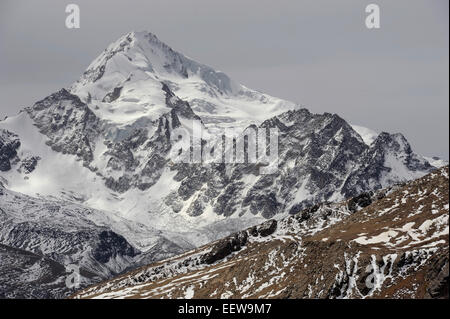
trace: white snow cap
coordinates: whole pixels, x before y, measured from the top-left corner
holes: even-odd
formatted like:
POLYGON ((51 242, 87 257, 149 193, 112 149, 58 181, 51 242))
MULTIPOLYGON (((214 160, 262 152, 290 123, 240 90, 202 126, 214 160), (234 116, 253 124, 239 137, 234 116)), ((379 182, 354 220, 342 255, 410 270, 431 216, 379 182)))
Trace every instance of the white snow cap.
POLYGON ((173 80, 179 78, 197 77, 204 81, 209 85, 222 92, 229 94, 233 94, 237 93, 242 89, 240 85, 234 82, 225 74, 202 64, 198 63, 175 51, 161 41, 153 34, 149 32, 144 31, 140 32, 131 32, 123 36, 113 43, 91 63, 81 78, 74 86, 74 91, 80 90, 84 86, 99 81, 110 89, 114 86, 120 85, 125 81, 141 80, 151 78, 158 81, 165 80, 173 80), (108 81, 101 81, 105 76, 108 81))
POLYGON ((145 32, 130 32, 113 43, 92 62, 82 76, 70 89, 71 93, 78 95, 82 101, 86 102, 99 117, 110 121, 114 123, 129 124, 144 116, 154 119, 167 111, 165 103, 165 94, 162 89, 162 83, 166 83, 178 97, 188 102, 197 115, 206 123, 234 123, 233 125, 245 126, 272 117, 290 109, 296 108, 296 104, 261 93, 247 88, 234 81, 224 73, 197 62, 174 50, 157 38, 153 33, 145 32))

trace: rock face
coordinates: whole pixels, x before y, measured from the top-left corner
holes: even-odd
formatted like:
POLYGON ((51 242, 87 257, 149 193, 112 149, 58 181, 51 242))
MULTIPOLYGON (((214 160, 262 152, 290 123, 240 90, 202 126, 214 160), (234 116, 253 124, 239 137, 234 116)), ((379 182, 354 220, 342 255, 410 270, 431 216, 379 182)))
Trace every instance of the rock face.
POLYGON ((449 262, 448 257, 444 254, 436 258, 433 258, 434 260, 429 272, 426 276, 427 284, 425 298, 449 298, 449 262))
POLYGON ((448 202, 448 166, 417 180, 335 204, 324 203, 281 220, 276 223, 268 221, 259 227, 255 227, 171 259, 159 262, 121 276, 115 279, 77 292, 72 298, 108 297, 113 298, 172 298, 182 297, 199 298, 448 298, 449 281, 448 276, 449 253, 448 238, 449 207, 448 202), (362 201, 364 206, 353 212, 349 208, 349 202, 357 203, 362 201), (264 237, 244 236, 270 229, 271 234, 264 237), (206 257, 210 262, 198 263, 206 257), (277 229, 272 231, 274 223, 277 229), (245 250, 241 245, 245 241, 245 250))
POLYGON ((40 158, 39 156, 31 156, 22 160, 20 167, 25 173, 25 174, 29 174, 33 172, 35 169, 37 165, 40 158))
POLYGON ((102 263, 106 263, 110 260, 118 256, 127 256, 134 257, 140 253, 127 242, 125 238, 109 230, 100 232, 99 237, 99 242, 93 251, 93 257, 98 261, 102 263))
POLYGON ((266 237, 270 235, 275 232, 277 225, 277 220, 269 220, 262 224, 257 226, 253 227, 247 231, 242 231, 223 239, 218 241, 214 246, 209 253, 207 253, 201 257, 201 262, 208 264, 212 264, 223 259, 228 256, 232 253, 240 250, 247 244, 249 235, 255 237, 261 236, 262 237, 266 237))
POLYGON ((36 167, 41 157, 31 155, 21 159, 18 154, 21 144, 19 136, 6 130, 0 129, 0 172, 6 172, 12 169, 13 165, 15 167, 20 171, 22 171, 26 174, 32 173, 36 167))
POLYGON ((17 135, 5 130, 0 130, 0 171, 9 171, 11 168, 11 162, 17 155, 17 150, 20 146, 20 141, 17 135))
POLYGON ((114 101, 118 99, 120 96, 120 92, 121 94, 122 87, 115 87, 113 91, 109 93, 104 97, 102 101, 105 102, 109 103, 114 101))
POLYGON ((369 193, 363 193, 359 195, 354 197, 349 201, 348 205, 348 209, 353 212, 357 211, 358 208, 363 208, 369 206, 372 202, 372 195, 369 193))
POLYGON ((275 220, 269 220, 260 225, 252 227, 250 230, 250 232, 253 237, 257 237, 259 235, 263 237, 265 237, 270 235, 275 232, 275 231, 277 227, 277 221, 275 220))
POLYGON ((35 125, 39 128, 40 132, 49 138, 48 144, 54 151, 76 155, 86 162, 93 161, 93 148, 92 141, 99 135, 100 125, 98 119, 88 106, 84 103, 76 96, 70 93, 65 88, 36 103, 33 107, 26 109, 29 115, 33 120, 35 125))
POLYGON ((202 261, 207 264, 212 264, 218 261, 223 259, 232 253, 240 250, 247 243, 248 235, 246 231, 244 231, 236 234, 227 238, 221 240, 213 247, 211 251, 203 256, 202 261))

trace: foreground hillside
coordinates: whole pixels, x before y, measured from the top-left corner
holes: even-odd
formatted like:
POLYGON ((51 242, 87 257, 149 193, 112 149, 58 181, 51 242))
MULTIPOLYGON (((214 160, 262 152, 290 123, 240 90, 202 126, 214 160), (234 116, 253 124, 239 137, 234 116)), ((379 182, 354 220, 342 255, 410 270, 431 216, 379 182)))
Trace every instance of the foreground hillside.
POLYGON ((449 245, 449 184, 447 166, 414 181, 372 193, 366 193, 339 204, 326 203, 307 209, 280 221, 270 220, 260 225, 182 255, 133 271, 115 279, 81 291, 72 297, 79 298, 366 298, 435 298, 448 297, 449 245))

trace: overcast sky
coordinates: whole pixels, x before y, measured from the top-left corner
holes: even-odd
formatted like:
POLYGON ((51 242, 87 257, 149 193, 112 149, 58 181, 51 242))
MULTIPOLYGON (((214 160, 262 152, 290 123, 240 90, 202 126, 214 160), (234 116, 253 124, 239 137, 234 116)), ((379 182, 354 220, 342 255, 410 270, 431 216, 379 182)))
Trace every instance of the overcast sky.
POLYGON ((55 91, 76 81, 93 59, 105 49, 107 45, 129 31, 149 30, 173 48, 198 61, 225 72, 235 80, 251 88, 304 105, 312 111, 337 113, 352 123, 368 127, 376 131, 402 132, 418 153, 449 158, 449 41, 449 0, 443 0, 289 0, 231 0, 223 1, 201 0, 100 1, 0 0, 0 117, 17 113, 20 108, 30 105, 55 91), (365 27, 365 6, 374 2, 381 7, 381 29, 371 31, 365 27), (68 30, 65 26, 65 6, 70 3, 79 4, 81 11, 81 28, 68 30))

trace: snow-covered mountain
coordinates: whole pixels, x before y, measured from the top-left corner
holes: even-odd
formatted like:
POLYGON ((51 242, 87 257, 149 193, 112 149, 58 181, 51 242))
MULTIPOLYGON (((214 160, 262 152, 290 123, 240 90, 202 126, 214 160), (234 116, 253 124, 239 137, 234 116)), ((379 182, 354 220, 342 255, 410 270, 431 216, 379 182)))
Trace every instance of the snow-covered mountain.
MULTIPOLYGON (((314 114, 292 103, 247 88, 233 81, 226 75, 176 52, 148 32, 131 32, 112 44, 94 60, 78 81, 68 88, 58 91, 0 123, 0 180, 5 193, 24 202, 34 202, 32 222, 43 226, 46 217, 53 219, 49 227, 64 232, 74 231, 64 227, 76 213, 75 228, 93 227, 93 242, 103 227, 123 238, 136 252, 154 260, 207 243, 270 218, 280 219, 321 201, 334 201, 422 176, 434 169, 424 158, 414 153, 403 134, 377 133, 350 125, 336 114, 314 114), (231 128, 242 133, 241 139, 250 128, 258 132, 274 128, 279 130, 278 170, 271 174, 259 174, 260 163, 223 164, 173 163, 170 156, 173 146, 170 133, 179 128, 192 129, 192 121, 200 121, 203 128, 213 136, 231 128), (67 207, 68 214, 46 209, 55 206, 67 207)), ((47 238, 47 231, 29 232, 34 244, 30 246, 27 238, 11 239, 8 229, 29 219, 16 219, 23 207, 12 204, 0 196, 2 208, 8 218, 8 227, 2 227, 0 244, 49 255, 71 242, 60 243, 55 237, 47 238)), ((104 265, 90 268, 95 274, 105 276, 137 264, 135 256, 121 258, 121 262, 111 261, 111 255, 104 265)), ((86 263, 84 247, 69 258, 56 258, 58 262, 86 263)))
POLYGON ((154 120, 171 110, 165 103, 166 93, 161 86, 164 82, 176 96, 189 103, 194 112, 207 124, 213 123, 219 126, 246 126, 261 121, 295 107, 295 104, 249 89, 235 82, 223 73, 201 64, 173 50, 154 35, 147 32, 131 32, 110 45, 103 53, 94 60, 79 80, 69 90, 89 104, 93 111, 100 119, 124 126, 136 124, 136 120, 141 118, 154 120))

